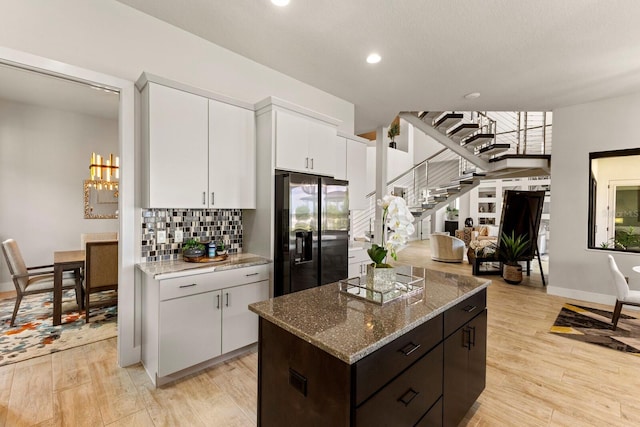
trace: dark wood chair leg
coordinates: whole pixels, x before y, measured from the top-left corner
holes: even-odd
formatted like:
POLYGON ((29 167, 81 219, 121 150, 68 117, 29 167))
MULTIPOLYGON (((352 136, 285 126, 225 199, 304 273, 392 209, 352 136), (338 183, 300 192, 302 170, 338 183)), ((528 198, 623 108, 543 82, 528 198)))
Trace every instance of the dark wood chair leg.
POLYGON ((16 302, 14 307, 13 314, 11 319, 10 326, 13 327, 15 326, 15 319, 17 315, 18 310, 21 302, 22 296, 23 295, 18 294, 16 297, 16 302))
POLYGON ((614 311, 612 320, 613 326, 612 330, 616 331, 618 321, 620 316, 623 303, 621 301, 617 300, 616 299, 616 303, 614 311))

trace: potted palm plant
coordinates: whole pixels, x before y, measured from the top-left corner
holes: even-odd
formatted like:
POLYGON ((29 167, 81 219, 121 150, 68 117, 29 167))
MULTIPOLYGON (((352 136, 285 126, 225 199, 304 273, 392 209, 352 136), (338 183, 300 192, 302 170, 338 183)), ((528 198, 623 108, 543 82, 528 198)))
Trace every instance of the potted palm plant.
POLYGON ((522 273, 522 267, 518 262, 520 258, 528 247, 529 241, 525 235, 520 235, 516 236, 513 230, 510 235, 503 233, 501 237, 501 243, 499 248, 500 258, 504 262, 503 273, 503 279, 510 284, 517 284, 521 282, 523 278, 522 273))
POLYGON ((390 144, 389 142, 389 147, 395 149, 396 147, 395 137, 399 135, 400 133, 400 127, 398 122, 393 122, 395 123, 392 123, 388 130, 388 136, 391 140, 390 144))

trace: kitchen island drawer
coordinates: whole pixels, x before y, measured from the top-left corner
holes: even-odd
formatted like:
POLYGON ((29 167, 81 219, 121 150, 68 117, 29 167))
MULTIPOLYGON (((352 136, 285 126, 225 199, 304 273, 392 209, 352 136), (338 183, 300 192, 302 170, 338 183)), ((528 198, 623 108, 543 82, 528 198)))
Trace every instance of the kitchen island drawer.
POLYGON ((424 356, 397 378, 382 389, 356 410, 356 426, 413 426, 422 418, 425 413, 442 395, 442 388, 443 374, 442 370, 443 358, 443 345, 440 344, 424 356))
POLYGON ((356 405, 360 405, 365 400, 392 379, 442 341, 443 335, 443 313, 422 324, 386 345, 377 351, 359 361, 356 366, 357 377, 356 388, 356 405))
POLYGON ((482 290, 466 299, 448 310, 444 314, 444 337, 447 337, 474 317, 483 311, 486 307, 486 289, 482 289, 482 290))

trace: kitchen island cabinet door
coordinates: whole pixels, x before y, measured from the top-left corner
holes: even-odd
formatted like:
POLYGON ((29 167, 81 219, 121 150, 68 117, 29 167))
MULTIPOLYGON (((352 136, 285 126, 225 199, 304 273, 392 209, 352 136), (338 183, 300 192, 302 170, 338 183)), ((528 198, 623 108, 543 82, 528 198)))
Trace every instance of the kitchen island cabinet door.
POLYGON ((256 151, 255 128, 255 116, 254 111, 209 99, 209 208, 256 209, 256 151))
POLYGON ((269 299, 269 280, 264 281, 228 288, 222 290, 223 307, 222 326, 222 354, 226 353, 256 342, 258 341, 258 316, 248 309, 249 304, 269 299))
POLYGON ((444 384, 443 417, 445 426, 458 425, 485 387, 486 371, 486 349, 487 313, 485 309, 484 311, 471 320, 447 338, 444 345, 444 384))
POLYGON ((146 206, 151 208, 206 208, 206 201, 208 173, 208 100, 200 96, 154 83, 149 83, 143 93, 143 123, 143 138, 148 155, 146 160, 148 169, 148 199, 146 206))
POLYGON ((162 377, 221 355, 221 318, 222 306, 221 291, 213 291, 164 301, 160 302, 159 317, 159 337, 158 376, 162 377))

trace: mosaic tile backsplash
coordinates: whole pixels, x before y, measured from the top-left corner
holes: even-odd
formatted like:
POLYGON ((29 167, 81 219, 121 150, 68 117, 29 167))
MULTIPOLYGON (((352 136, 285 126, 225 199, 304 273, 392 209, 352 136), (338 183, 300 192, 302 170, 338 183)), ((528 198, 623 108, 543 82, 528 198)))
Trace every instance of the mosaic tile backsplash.
POLYGON ((182 243, 175 243, 175 233, 176 229, 183 231, 183 243, 192 238, 199 240, 204 243, 214 240, 216 241, 223 240, 230 254, 242 252, 242 211, 238 209, 213 209, 209 210, 189 209, 142 209, 142 239, 141 262, 148 262, 181 259, 182 243), (156 237, 158 229, 166 231, 166 243, 159 244, 156 237))

